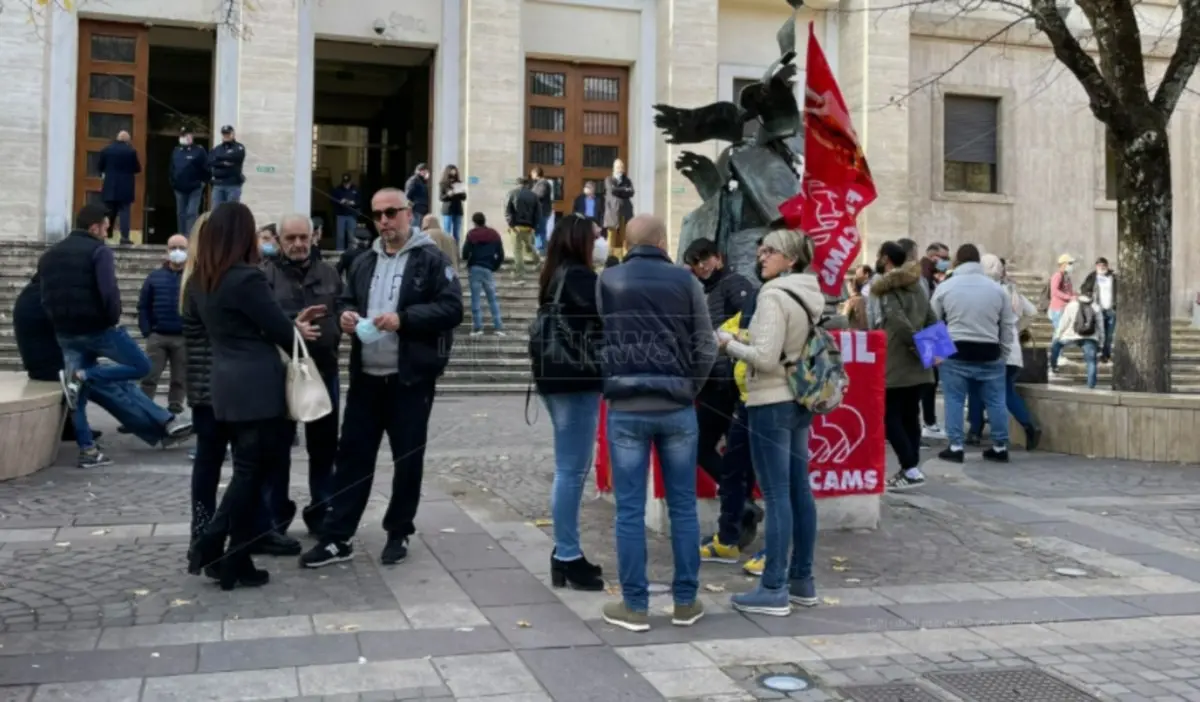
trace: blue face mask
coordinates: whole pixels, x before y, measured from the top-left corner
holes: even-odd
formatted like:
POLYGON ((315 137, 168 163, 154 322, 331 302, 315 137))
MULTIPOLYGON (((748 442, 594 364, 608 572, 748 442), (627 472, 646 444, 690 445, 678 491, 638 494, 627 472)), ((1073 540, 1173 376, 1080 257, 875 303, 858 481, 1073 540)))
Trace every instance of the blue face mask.
POLYGON ((264 256, 275 256, 278 252, 278 247, 276 244, 268 242, 263 244, 261 248, 261 251, 264 256))
POLYGON ((384 333, 377 328, 371 319, 367 318, 361 318, 355 328, 355 332, 362 343, 369 344, 377 341, 382 338, 384 333))
POLYGON ((950 268, 950 261, 946 259, 939 259, 936 265, 936 269, 941 272, 947 272, 950 268))

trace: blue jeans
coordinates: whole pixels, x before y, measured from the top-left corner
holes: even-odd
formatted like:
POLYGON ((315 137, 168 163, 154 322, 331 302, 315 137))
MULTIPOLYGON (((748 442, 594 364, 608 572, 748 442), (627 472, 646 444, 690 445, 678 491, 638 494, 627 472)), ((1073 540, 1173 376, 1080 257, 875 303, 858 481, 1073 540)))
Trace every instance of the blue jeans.
POLYGON ((945 409, 945 427, 950 447, 961 448, 964 444, 964 417, 966 401, 973 388, 978 392, 989 419, 992 442, 998 446, 1007 446, 1009 415, 1006 403, 1005 383, 1006 367, 1003 359, 984 362, 972 362, 946 358, 939 366, 945 409))
POLYGON ((457 246, 461 246, 461 239, 463 215, 456 215, 442 214, 442 227, 444 231, 452 236, 457 246))
POLYGON ((765 513, 765 564, 760 584, 764 589, 775 590, 786 587, 788 579, 811 579, 817 532, 817 514, 808 471, 808 439, 812 416, 794 401, 748 407, 749 439, 755 473, 762 493, 765 513), (791 558, 789 567, 789 541, 791 546, 791 558))
POLYGON ((1097 383, 1098 343, 1093 339, 1081 339, 1073 341, 1063 342, 1056 340, 1051 343, 1049 362, 1050 369, 1056 371, 1062 348, 1067 345, 1077 345, 1082 349, 1086 366, 1087 378, 1087 386, 1094 389, 1097 383))
MULTIPOLYGON (((1033 419, 1023 399, 1016 391, 1016 380, 1023 368, 1011 365, 1006 367, 1005 384, 1006 404, 1009 414, 1022 426, 1028 428, 1033 426, 1033 419)), ((968 390, 968 435, 980 436, 982 432, 984 409, 981 391, 977 385, 968 390)))
POLYGON ((357 227, 357 218, 353 215, 336 215, 336 245, 338 250, 344 251, 350 248, 354 238, 354 234, 357 227))
POLYGON ((700 537, 696 503, 696 466, 698 431, 695 409, 691 406, 672 411, 640 412, 608 411, 607 436, 609 444, 613 488, 616 504, 616 543, 619 577, 626 606, 636 612, 647 612, 649 603, 645 525, 645 511, 652 445, 656 451, 661 465, 670 522, 672 547, 675 570, 672 592, 676 604, 687 605, 695 601, 698 587, 700 537))
POLYGON ((69 376, 78 371, 84 371, 87 381, 80 390, 73 419, 80 448, 91 448, 94 444, 87 420, 86 407, 89 394, 102 386, 111 386, 139 380, 151 371, 150 361, 138 343, 121 327, 114 327, 96 334, 76 335, 58 335, 58 341, 64 356, 64 373, 69 376), (113 364, 98 365, 98 360, 102 357, 109 359, 113 364))
POLYGON ((1107 360, 1111 358, 1112 345, 1114 337, 1116 322, 1116 317, 1115 310, 1111 309, 1107 310, 1103 310, 1104 332, 1105 336, 1103 347, 1100 354, 1101 358, 1107 360))
POLYGON ((240 202, 242 191, 242 185, 212 185, 211 208, 214 209, 221 204, 228 202, 240 202))
POLYGON ((537 222, 534 231, 534 247, 539 255, 545 255, 547 239, 547 224, 548 220, 542 219, 537 222))
MULTIPOLYGON (((156 445, 166 437, 166 425, 176 417, 148 398, 134 382, 122 382, 118 383, 96 385, 88 388, 89 399, 107 412, 132 434, 151 446, 156 445)), ((77 432, 77 441, 82 449, 87 447, 80 440, 77 432)), ((90 440, 90 431, 84 424, 90 440)), ((88 447, 93 443, 89 440, 88 447)))
POLYGON ((1052 327, 1052 340, 1057 338, 1058 334, 1057 330, 1064 310, 1050 310, 1047 314, 1052 327))
POLYGON ((177 214, 178 233, 188 236, 194 223, 198 217, 203 189, 198 187, 196 190, 187 193, 175 191, 177 214))
POLYGON ((554 430, 555 469, 551 499, 556 559, 562 561, 574 560, 583 556, 579 534, 579 512, 586 479, 591 466, 597 430, 600 396, 598 391, 542 395, 541 399, 549 413, 554 430))
POLYGON ((493 270, 480 266, 470 266, 468 273, 470 290, 473 331, 481 331, 483 324, 480 300, 480 293, 486 294, 492 318, 493 328, 498 331, 504 329, 497 297, 493 270))

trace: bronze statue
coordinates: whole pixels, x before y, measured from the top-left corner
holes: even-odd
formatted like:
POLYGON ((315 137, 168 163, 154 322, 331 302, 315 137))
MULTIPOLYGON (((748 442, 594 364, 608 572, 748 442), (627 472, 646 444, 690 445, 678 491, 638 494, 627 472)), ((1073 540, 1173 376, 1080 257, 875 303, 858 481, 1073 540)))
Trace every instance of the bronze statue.
POLYGON ((786 0, 794 12, 776 34, 780 55, 761 80, 744 88, 734 102, 719 102, 690 110, 656 103, 655 125, 664 131, 670 144, 696 144, 715 139, 728 143, 716 161, 690 151, 683 151, 674 165, 696 187, 704 203, 684 218, 677 248, 680 256, 692 241, 704 237, 716 242, 726 260, 726 265, 754 280, 756 242, 781 221, 778 206, 799 193, 801 170, 798 155, 802 153, 801 112, 795 94, 795 14, 803 0, 786 0), (746 123, 758 123, 753 138, 744 138, 746 123))

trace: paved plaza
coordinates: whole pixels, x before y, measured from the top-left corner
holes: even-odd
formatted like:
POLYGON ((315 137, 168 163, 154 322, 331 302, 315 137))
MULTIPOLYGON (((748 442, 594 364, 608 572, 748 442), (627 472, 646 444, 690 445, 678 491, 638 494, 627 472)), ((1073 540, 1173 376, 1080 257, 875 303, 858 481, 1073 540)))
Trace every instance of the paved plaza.
MULTIPOLYGON (((704 700, 714 702, 766 699, 868 702, 1066 702, 1113 701, 1200 702, 1200 467, 1134 464, 1018 452, 1009 466, 926 462, 930 483, 924 490, 885 498, 880 531, 822 533, 816 558, 820 605, 785 618, 743 616, 728 609, 728 595, 754 583, 733 566, 705 564, 700 579, 708 615, 690 629, 670 626, 667 593, 652 597, 652 631, 638 635, 603 624, 599 606, 616 592, 611 503, 588 490, 583 509, 584 548, 613 585, 608 593, 583 593, 549 588, 549 496, 553 467, 548 416, 526 426, 523 397, 438 397, 431 426, 424 497, 408 562, 389 568, 377 564, 384 537, 380 525, 390 483, 386 452, 352 562, 301 572, 295 559, 257 558, 272 575, 268 587, 227 592, 184 571, 190 466, 183 449, 153 450, 119 434, 106 414, 94 418, 117 465, 91 472, 75 469, 73 448, 65 445, 58 467, 0 486, 0 702, 134 702, 266 700, 429 700, 493 702, 704 700), (797 692, 774 692, 763 683, 777 675, 793 676, 809 686, 797 692)), ((670 582, 670 550, 665 538, 651 534, 651 577, 657 584, 670 582)), ((306 460, 302 449, 294 450, 293 490, 302 502, 306 460)))

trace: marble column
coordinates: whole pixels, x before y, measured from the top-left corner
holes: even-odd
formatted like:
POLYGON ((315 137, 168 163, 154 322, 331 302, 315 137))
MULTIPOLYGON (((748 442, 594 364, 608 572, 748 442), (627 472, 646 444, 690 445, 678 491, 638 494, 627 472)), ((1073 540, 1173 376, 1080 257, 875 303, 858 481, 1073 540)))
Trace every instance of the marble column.
POLYGON ((435 121, 433 128, 434 137, 432 167, 435 173, 440 173, 447 164, 460 165, 461 112, 463 87, 462 82, 462 0, 442 0, 442 33, 435 61, 434 79, 435 121))
POLYGON ((484 212, 490 224, 504 233, 503 208, 508 191, 515 187, 513 179, 524 170, 523 117, 525 95, 521 16, 522 0, 462 0, 461 104, 463 125, 462 152, 460 168, 467 179, 471 210, 484 212))
MULTIPOLYGON (((702 106, 718 100, 718 3, 708 0, 661 0, 658 4, 657 31, 657 102, 686 108, 702 106)), ((690 182, 675 169, 674 162, 682 150, 690 150, 716 159, 718 148, 715 142, 689 146, 667 145, 660 135, 655 152, 655 192, 656 214, 666 219, 670 241, 669 251, 674 251, 676 239, 683 217, 701 204, 701 199, 690 182)))
MULTIPOLYGON (((84 204, 73 202, 75 186, 77 87, 79 28, 76 16, 56 3, 51 3, 45 14, 47 21, 40 29, 49 32, 48 75, 46 82, 46 133, 44 157, 45 190, 43 232, 48 241, 60 240, 70 231, 74 210, 84 204)), ((21 31, 29 32, 28 42, 32 42, 34 54, 39 57, 46 55, 33 28, 26 23, 20 13, 12 12, 9 20, 21 16, 21 31)), ((22 228, 36 223, 36 207, 43 202, 40 193, 31 193, 27 203, 31 209, 29 216, 12 221, 26 221, 22 228)), ((36 68, 43 60, 34 60, 15 71, 16 76, 41 76, 36 68)), ((42 136, 23 139, 28 144, 42 145, 42 136)), ((39 116, 27 123, 26 127, 38 127, 42 121, 39 116)), ((29 178, 25 183, 40 184, 41 178, 29 178)), ((6 195, 16 198, 21 196, 9 188, 6 195)), ((9 236, 10 232, 4 231, 0 238, 25 238, 9 236)), ((0 131, 0 142, 8 142, 5 134, 0 131)), ((20 52, 12 55, 13 59, 22 61, 20 52)), ((22 81, 18 77, 15 85, 19 87, 22 81)), ((13 182, 18 183, 25 179, 16 178, 13 182)), ((7 157, 4 163, 13 163, 7 157)), ((0 53, 8 57, 8 51, 0 53)), ((13 133, 11 138, 20 139, 13 133)))

